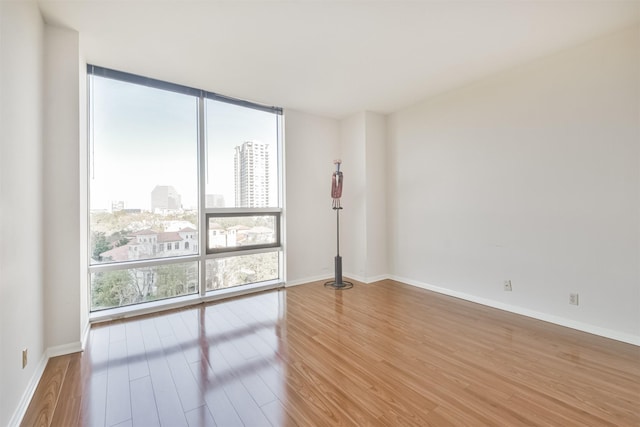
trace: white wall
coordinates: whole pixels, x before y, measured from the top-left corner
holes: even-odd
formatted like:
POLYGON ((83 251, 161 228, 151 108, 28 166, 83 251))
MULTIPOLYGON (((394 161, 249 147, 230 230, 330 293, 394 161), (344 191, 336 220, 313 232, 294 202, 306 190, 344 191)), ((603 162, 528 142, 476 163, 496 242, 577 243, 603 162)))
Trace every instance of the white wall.
POLYGON ((365 271, 365 281, 370 282, 386 278, 389 272, 387 262, 388 255, 387 250, 387 167, 386 149, 387 145, 386 134, 386 116, 370 112, 365 112, 365 121, 366 149, 365 157, 366 167, 366 221, 367 253, 365 271))
POLYGON ((80 210, 79 137, 80 133, 79 98, 79 37, 77 32, 47 25, 45 30, 44 117, 44 160, 43 164, 44 182, 44 240, 43 245, 44 255, 45 317, 46 346, 52 353, 65 353, 81 350, 80 296, 81 284, 80 248, 87 245, 80 242, 80 210))
POLYGON ((387 267, 386 235, 387 231, 386 216, 386 116, 370 112, 361 112, 340 121, 340 149, 343 162, 344 184, 341 218, 341 254, 343 256, 344 276, 368 283, 386 277, 388 272, 387 267))
POLYGON ((335 255, 335 217, 331 208, 331 176, 333 169, 333 160, 339 156, 339 126, 336 120, 324 118, 288 109, 285 113, 285 154, 286 176, 285 180, 286 224, 286 279, 288 285, 304 283, 310 281, 333 277, 333 259, 335 255))
MULTIPOLYGON (((343 173, 344 182, 341 203, 343 209, 340 213, 340 250, 343 261, 343 276, 365 282, 366 273, 367 236, 366 231, 366 193, 367 189, 366 174, 366 114, 362 112, 340 121, 340 157, 342 161, 341 169, 343 173)), ((334 220, 333 229, 334 243, 336 225, 334 220)))
POLYGON ((425 287, 435 287, 444 292, 640 344, 640 65, 640 37, 638 27, 551 56, 450 92, 389 116, 388 123, 390 169, 389 180, 390 270, 394 277, 425 287), (580 306, 568 305, 570 292, 579 292, 580 306), (513 280, 513 292, 502 291, 505 279, 513 280))
POLYGON ((0 425, 7 425, 37 372, 44 355, 43 282, 42 228, 42 143, 43 124, 42 89, 43 22, 36 5, 30 2, 0 2, 0 163, 0 412, 0 425), (29 362, 24 370, 21 366, 21 353, 23 348, 28 348, 29 362))

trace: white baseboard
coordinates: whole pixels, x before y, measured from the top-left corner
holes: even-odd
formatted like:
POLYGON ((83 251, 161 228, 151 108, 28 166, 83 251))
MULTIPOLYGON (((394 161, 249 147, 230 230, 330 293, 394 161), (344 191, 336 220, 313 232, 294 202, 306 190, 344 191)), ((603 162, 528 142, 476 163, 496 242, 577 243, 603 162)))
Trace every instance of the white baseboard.
MULTIPOLYGON (((319 276, 309 277, 292 281, 287 281, 285 286, 288 287, 301 285, 319 281, 327 281, 332 279, 335 277, 332 275, 321 275, 319 276)), ((346 280, 352 279, 361 283, 368 284, 382 280, 388 279, 391 277, 387 275, 376 276, 368 278, 349 273, 344 273, 343 276, 346 280)))
POLYGON ((58 346, 50 347, 46 350, 46 356, 49 358, 70 354, 83 351, 82 341, 75 342, 58 346))
POLYGON ((12 417, 9 421, 8 427, 17 427, 21 424, 25 414, 32 399, 50 358, 78 352, 83 351, 82 341, 47 348, 40 359, 39 363, 28 384, 12 417))
POLYGON ((369 277, 363 282, 368 284, 384 280, 391 278, 387 275, 380 275, 378 276, 369 277))
POLYGON ((8 424, 9 427, 18 427, 21 423, 37 387, 43 374, 49 358, 48 358, 46 350, 42 355, 42 356, 23 394, 15 411, 8 424))
POLYGON ((91 327, 91 323, 87 322, 84 327, 83 330, 81 338, 81 343, 83 352, 85 348, 88 341, 89 336, 91 327))
POLYGON ((345 271, 344 276, 345 278, 349 278, 365 284, 370 284, 372 283, 390 278, 390 276, 386 275, 381 275, 369 277, 366 277, 346 272, 345 271))
POLYGON ((343 272, 343 277, 347 280, 351 279, 361 283, 368 283, 365 277, 347 272, 343 272))
POLYGON ((297 286, 299 285, 306 284, 319 281, 324 281, 331 280, 332 277, 333 279, 333 275, 318 275, 320 276, 307 277, 302 279, 292 280, 287 280, 285 284, 285 287, 297 286))
POLYGON ((389 279, 450 296, 502 310, 536 319, 588 333, 635 345, 640 347, 640 337, 576 321, 558 316, 500 302, 485 298, 432 285, 404 277, 400 277, 391 275, 389 279))

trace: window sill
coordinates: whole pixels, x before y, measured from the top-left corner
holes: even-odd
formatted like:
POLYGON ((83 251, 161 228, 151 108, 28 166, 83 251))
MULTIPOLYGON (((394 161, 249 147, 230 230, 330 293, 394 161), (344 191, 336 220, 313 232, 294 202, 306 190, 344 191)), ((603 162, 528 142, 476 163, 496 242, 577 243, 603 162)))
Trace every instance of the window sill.
POLYGON ((206 303, 223 299, 240 296, 251 293, 280 288, 284 288, 284 283, 277 280, 263 282, 210 291, 204 296, 195 294, 172 298, 158 301, 154 301, 128 306, 102 310, 90 313, 89 318, 90 323, 96 323, 112 321, 132 317, 155 313, 162 311, 181 308, 202 303, 206 303))

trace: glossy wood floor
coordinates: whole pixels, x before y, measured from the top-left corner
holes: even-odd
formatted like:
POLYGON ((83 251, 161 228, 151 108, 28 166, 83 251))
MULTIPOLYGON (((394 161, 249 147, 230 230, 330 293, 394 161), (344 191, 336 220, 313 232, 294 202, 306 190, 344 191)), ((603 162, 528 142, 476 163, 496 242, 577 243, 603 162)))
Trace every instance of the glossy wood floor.
POLYGON ((330 290, 317 283, 106 325, 93 326, 86 352, 51 359, 22 425, 29 426, 291 426, 379 426, 479 426, 483 425, 640 426, 640 348, 492 309, 390 281, 385 281, 341 291, 330 290))

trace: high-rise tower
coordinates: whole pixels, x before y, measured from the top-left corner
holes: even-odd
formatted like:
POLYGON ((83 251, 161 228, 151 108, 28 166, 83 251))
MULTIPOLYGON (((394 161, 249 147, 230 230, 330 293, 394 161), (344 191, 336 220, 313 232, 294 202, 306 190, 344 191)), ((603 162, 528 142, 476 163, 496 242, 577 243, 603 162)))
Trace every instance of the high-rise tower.
POLYGON ((151 208, 152 212, 161 211, 165 212, 168 211, 176 211, 181 209, 181 197, 180 195, 173 186, 156 185, 151 194, 151 208))
POLYGON ((269 203, 269 167, 268 144, 257 141, 246 141, 242 145, 235 148, 234 164, 235 182, 235 197, 236 207, 268 207, 269 203))

